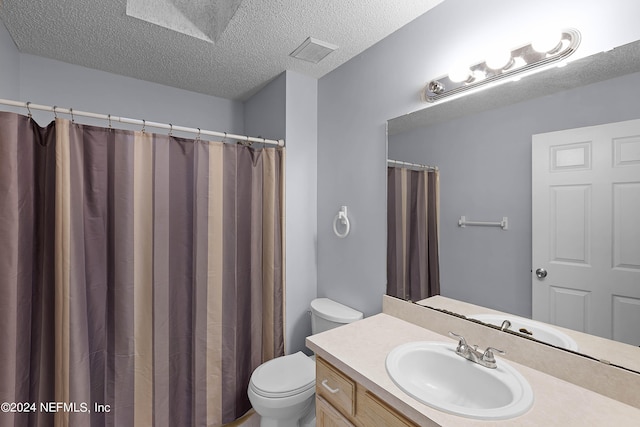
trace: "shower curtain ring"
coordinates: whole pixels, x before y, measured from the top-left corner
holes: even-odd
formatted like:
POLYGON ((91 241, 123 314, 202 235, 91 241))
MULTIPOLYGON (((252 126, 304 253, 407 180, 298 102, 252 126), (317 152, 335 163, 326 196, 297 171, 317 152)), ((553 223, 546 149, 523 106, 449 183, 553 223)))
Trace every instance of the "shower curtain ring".
POLYGON ((26 102, 26 107, 28 111, 28 115, 29 119, 32 119, 32 113, 30 109, 30 106, 31 102, 26 102))
POLYGON ((170 128, 168 135, 169 136, 171 137, 173 132, 173 126, 171 123, 169 124, 170 128))
POLYGON ((146 122, 144 119, 142 120, 143 124, 141 132, 144 133, 145 133, 146 123, 146 122))
POLYGON ((108 114, 108 117, 109 129, 113 128, 112 127, 111 114, 108 114))
POLYGON ((198 128, 197 127, 198 131, 196 138, 196 141, 199 141, 201 136, 201 130, 202 129, 198 128))
POLYGON ((59 118, 57 116, 57 110, 56 112, 57 106, 54 105, 53 107, 54 117, 55 119, 59 118))
POLYGON ((75 123, 75 119, 73 113, 73 108, 69 108, 69 111, 72 119, 72 123, 75 123))

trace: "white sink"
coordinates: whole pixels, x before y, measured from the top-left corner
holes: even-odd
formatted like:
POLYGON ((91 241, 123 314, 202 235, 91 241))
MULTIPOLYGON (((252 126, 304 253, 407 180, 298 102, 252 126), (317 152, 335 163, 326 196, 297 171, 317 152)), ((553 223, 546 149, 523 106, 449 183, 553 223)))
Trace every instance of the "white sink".
POLYGON ((432 342, 420 341, 401 345, 393 349, 386 358, 386 369, 393 382, 405 393, 427 405, 445 412, 469 418, 488 420, 499 420, 512 418, 520 415, 529 410, 533 403, 533 391, 524 377, 502 359, 497 360, 497 369, 489 369, 455 354, 456 345, 443 342, 432 342))
POLYGON ((528 319, 508 315, 496 314, 478 314, 467 316, 471 318, 500 327, 505 319, 511 322, 510 330, 552 345, 571 350, 578 351, 578 345, 571 337, 547 324, 528 319), (523 330, 525 330, 532 333, 530 335, 523 330))

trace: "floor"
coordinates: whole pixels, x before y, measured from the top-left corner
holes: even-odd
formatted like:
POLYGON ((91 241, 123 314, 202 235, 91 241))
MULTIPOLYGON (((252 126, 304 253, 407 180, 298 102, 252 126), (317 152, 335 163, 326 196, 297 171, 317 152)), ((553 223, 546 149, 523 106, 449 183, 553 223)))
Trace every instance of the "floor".
POLYGON ((231 423, 223 425, 225 427, 260 427, 260 417, 252 408, 247 414, 235 421, 231 423))

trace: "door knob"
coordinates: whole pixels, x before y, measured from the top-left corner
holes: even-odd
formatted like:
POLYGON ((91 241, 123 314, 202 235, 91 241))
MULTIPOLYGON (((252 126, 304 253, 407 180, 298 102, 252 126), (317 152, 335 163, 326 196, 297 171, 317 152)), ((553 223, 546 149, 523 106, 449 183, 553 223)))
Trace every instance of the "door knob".
POLYGON ((540 279, 544 278, 546 277, 548 273, 547 272, 544 268, 537 268, 535 272, 537 277, 540 279))

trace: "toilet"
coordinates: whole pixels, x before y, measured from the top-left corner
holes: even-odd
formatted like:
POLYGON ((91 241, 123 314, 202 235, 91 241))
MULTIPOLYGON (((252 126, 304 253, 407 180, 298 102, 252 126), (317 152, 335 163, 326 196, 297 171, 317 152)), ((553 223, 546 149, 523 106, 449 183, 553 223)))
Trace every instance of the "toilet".
MULTIPOLYGON (((254 409, 261 417, 261 427, 315 427, 315 360, 314 356, 309 357, 300 351, 296 353, 276 358, 262 364, 252 373, 248 390, 248 397, 254 409)), ((363 318, 363 313, 327 298, 316 298, 311 303, 312 334, 316 334, 363 318)))

